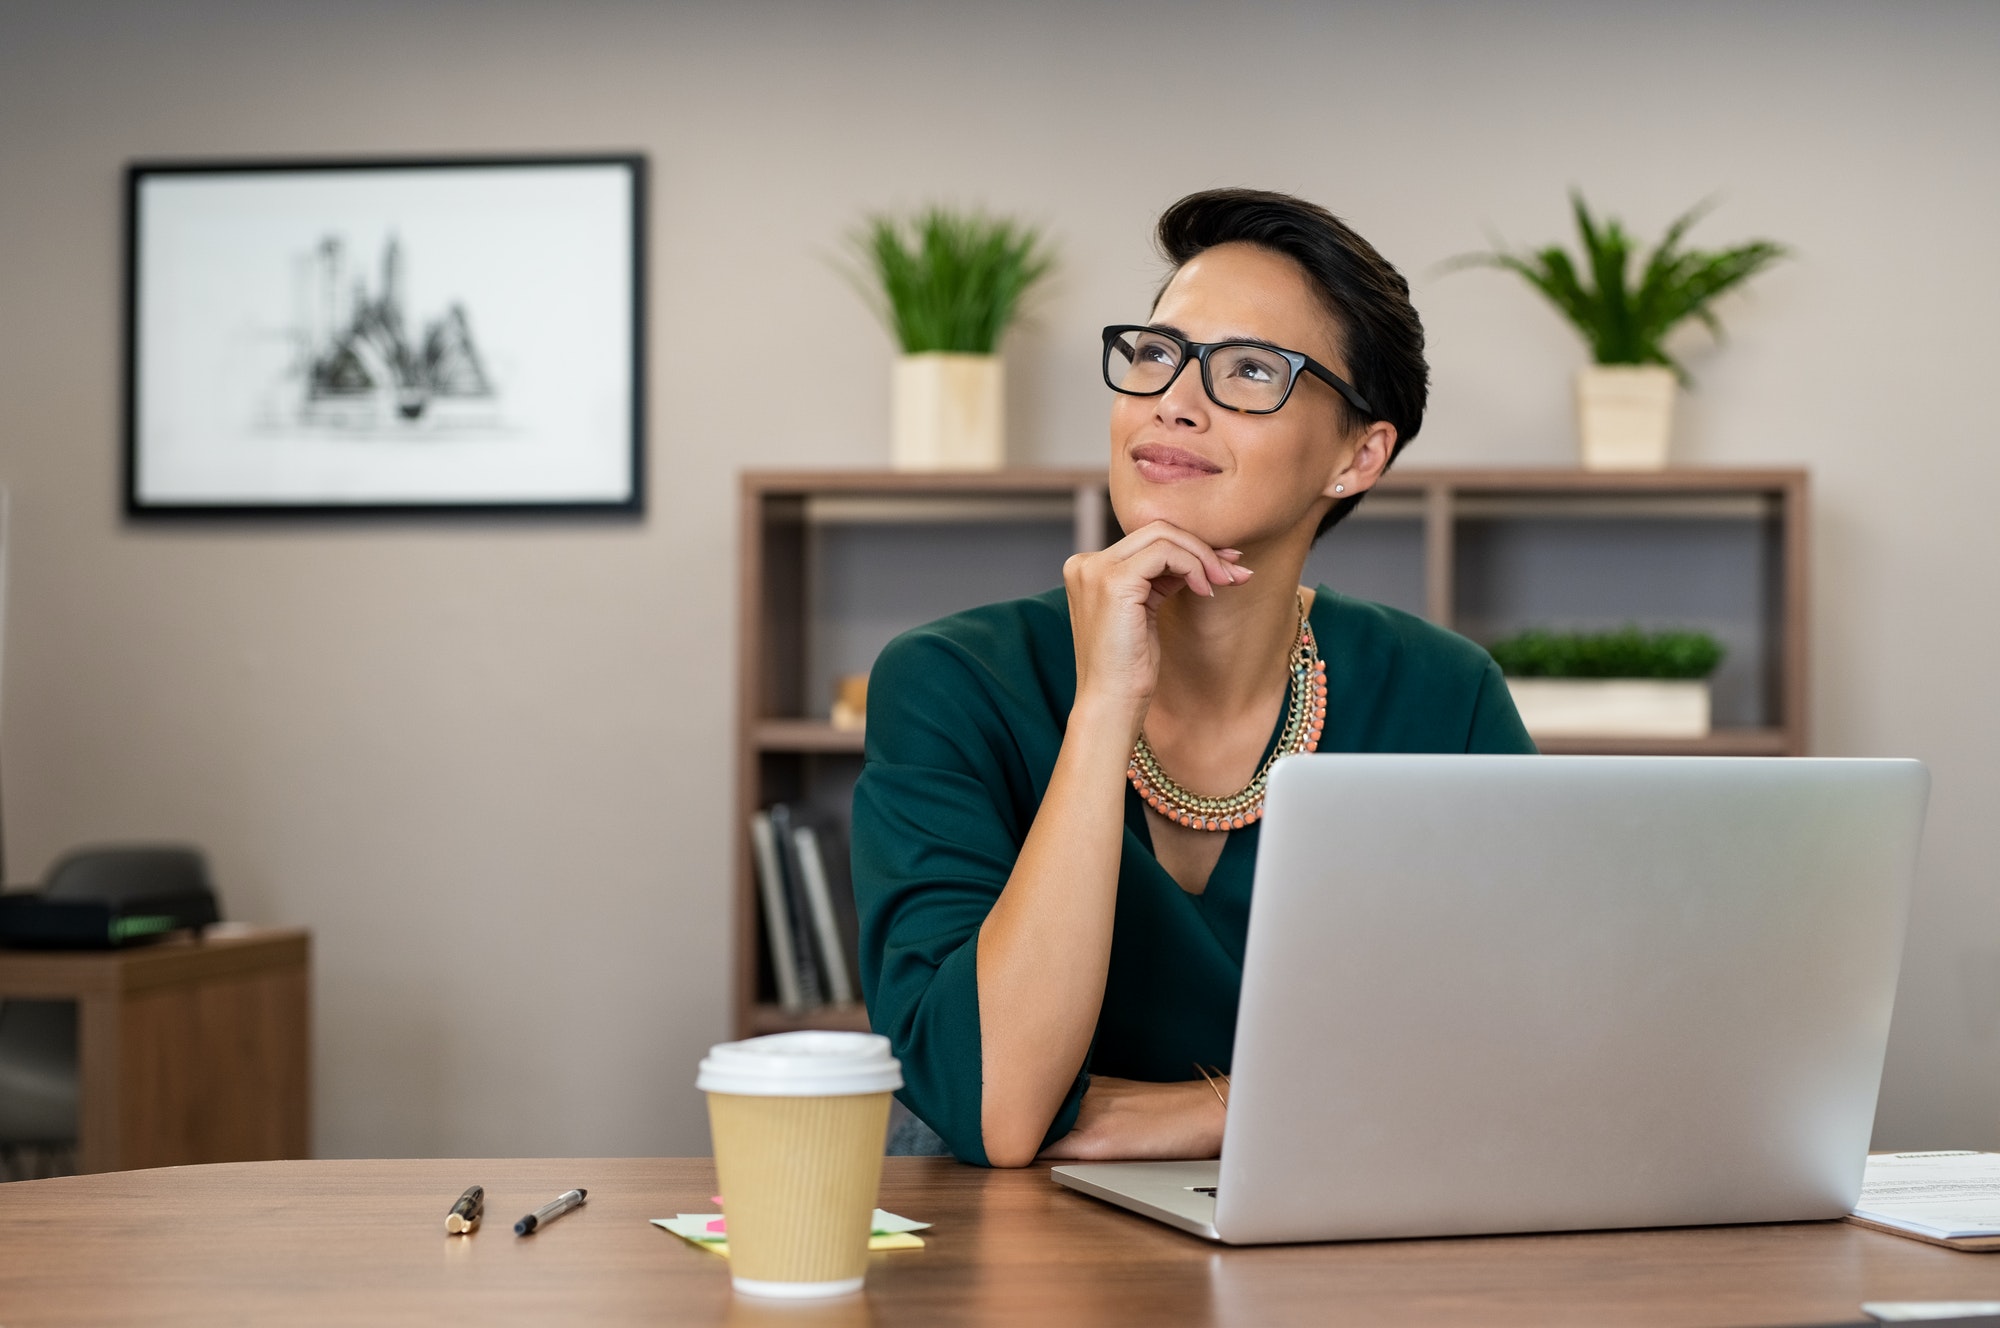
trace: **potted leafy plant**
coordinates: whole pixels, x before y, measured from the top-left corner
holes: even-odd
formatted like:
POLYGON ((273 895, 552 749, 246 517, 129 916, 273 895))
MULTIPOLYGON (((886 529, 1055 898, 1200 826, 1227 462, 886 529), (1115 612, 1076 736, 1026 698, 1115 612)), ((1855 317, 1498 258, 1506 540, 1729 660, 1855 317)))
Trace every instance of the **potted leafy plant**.
POLYGON ((1710 634, 1696 631, 1643 632, 1634 625, 1613 632, 1587 633, 1531 629, 1489 645, 1489 652, 1500 666, 1523 722, 1534 737, 1702 737, 1710 733, 1712 704, 1708 679, 1720 664, 1725 650, 1710 634))
POLYGON ((905 219, 877 214, 851 239, 872 282, 859 282, 902 350, 892 380, 892 464, 899 469, 998 469, 1004 458, 1004 372, 997 348, 1016 315, 1023 295, 1052 269, 1053 256, 1037 230, 1006 219, 933 207, 905 219))
POLYGON ((1663 348, 1666 337, 1688 319, 1697 320, 1719 339, 1722 328, 1711 306, 1717 299, 1788 253, 1784 246, 1762 238, 1718 251, 1681 248, 1684 235, 1709 209, 1700 204, 1677 218, 1641 266, 1634 284, 1636 244, 1616 218, 1594 219, 1580 192, 1570 195, 1582 251, 1578 259, 1557 245, 1520 253, 1499 249, 1454 260, 1453 266, 1486 266, 1514 272, 1547 297, 1584 337, 1595 363, 1577 374, 1577 398, 1583 465, 1588 469, 1662 469, 1666 464, 1675 386, 1689 380, 1685 368, 1663 348))

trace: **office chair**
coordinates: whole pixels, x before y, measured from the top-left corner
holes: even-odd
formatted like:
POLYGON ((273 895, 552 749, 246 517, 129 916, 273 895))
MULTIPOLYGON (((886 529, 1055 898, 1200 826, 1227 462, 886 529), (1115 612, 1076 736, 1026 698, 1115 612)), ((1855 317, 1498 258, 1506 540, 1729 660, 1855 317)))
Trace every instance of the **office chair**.
MULTIPOLYGON (((64 1157, 73 1157, 78 1131, 78 1010, 75 1001, 9 1000, 0 1003, 0 1145, 5 1179, 26 1178, 28 1174, 61 1174, 64 1157)), ((79 849, 64 857, 50 872, 43 894, 54 899, 89 900, 118 895, 137 884, 209 887, 208 871, 201 853, 189 847, 79 849)))

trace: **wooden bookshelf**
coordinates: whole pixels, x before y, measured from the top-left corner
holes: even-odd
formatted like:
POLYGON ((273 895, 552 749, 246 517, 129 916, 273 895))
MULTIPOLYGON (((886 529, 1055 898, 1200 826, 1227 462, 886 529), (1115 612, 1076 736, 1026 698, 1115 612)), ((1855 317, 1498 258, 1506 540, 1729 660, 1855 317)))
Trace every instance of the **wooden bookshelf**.
MULTIPOLYGON (((746 472, 741 480, 733 1006, 738 1037, 802 1028, 866 1028, 866 1014, 857 1004, 786 1013, 772 997, 747 823, 752 812, 775 801, 792 801, 842 815, 862 757, 864 734, 829 721, 829 671, 859 672, 894 632, 966 606, 1058 585, 1062 558, 1117 538, 1102 470, 1038 469, 969 474, 843 471, 746 472), (905 580, 859 596, 876 578, 854 574, 872 555, 905 580)), ((1547 753, 1785 756, 1807 752, 1809 486, 1798 469, 1691 469, 1626 474, 1557 469, 1410 469, 1393 471, 1348 522, 1323 541, 1305 577, 1394 603, 1343 574, 1320 575, 1322 555, 1344 574, 1371 557, 1410 610, 1483 640, 1525 604, 1522 566, 1575 572, 1561 562, 1617 564, 1621 542, 1648 550, 1630 569, 1635 618, 1675 616, 1646 603, 1681 603, 1665 590, 1724 591, 1745 658, 1734 679, 1737 714, 1704 738, 1675 740, 1544 740, 1547 753), (1520 556, 1539 541, 1541 561, 1520 556)))
MULTIPOLYGON (((1059 583, 1061 559, 1072 551, 1104 547, 1110 518, 1101 470, 1014 470, 995 473, 929 474, 869 471, 764 472, 744 474, 741 483, 736 825, 746 828, 752 812, 777 800, 812 802, 822 785, 840 799, 858 772, 864 739, 861 731, 836 728, 829 720, 826 679, 812 677, 815 566, 827 560, 827 543, 843 532, 882 530, 911 542, 948 541, 952 532, 1001 533, 1016 527, 1036 530, 1050 557, 1026 560, 1021 583, 1007 593, 1029 593, 1059 583)), ((739 829, 733 860, 733 1006, 736 1035, 747 1036, 805 1028, 865 1029, 867 1016, 858 1004, 789 1013, 777 1004, 770 986, 756 877, 746 829, 739 829)), ((983 600, 971 589, 963 600, 911 615, 897 630, 983 600)), ((855 658, 850 671, 865 671, 866 660, 855 658)))

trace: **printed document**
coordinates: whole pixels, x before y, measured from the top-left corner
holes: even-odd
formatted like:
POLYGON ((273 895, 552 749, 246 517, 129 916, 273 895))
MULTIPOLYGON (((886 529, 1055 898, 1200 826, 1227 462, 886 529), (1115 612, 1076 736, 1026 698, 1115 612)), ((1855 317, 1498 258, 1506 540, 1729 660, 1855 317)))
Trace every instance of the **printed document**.
POLYGON ((2000 1235, 2000 1154, 1969 1151, 1942 1151, 1876 1155, 1867 1159, 1861 1196, 1853 1212, 1858 1217, 1939 1239, 2000 1235))

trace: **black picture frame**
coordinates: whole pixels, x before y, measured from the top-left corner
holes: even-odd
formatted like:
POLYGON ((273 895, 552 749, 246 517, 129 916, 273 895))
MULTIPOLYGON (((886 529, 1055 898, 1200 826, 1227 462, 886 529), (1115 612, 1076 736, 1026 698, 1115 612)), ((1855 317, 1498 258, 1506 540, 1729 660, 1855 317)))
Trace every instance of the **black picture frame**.
MULTIPOLYGON (((646 334, 648 163, 643 153, 610 152, 565 154, 140 160, 127 163, 124 176, 123 425, 122 505, 125 518, 142 521, 221 518, 460 517, 502 516, 641 517, 646 509, 646 334), (174 303, 160 296, 146 263, 159 238, 149 233, 148 200, 157 181, 198 186, 177 196, 200 198, 202 183, 259 184, 292 180, 371 182, 444 185, 454 180, 504 185, 510 177, 522 187, 591 175, 601 190, 607 170, 625 182, 617 219, 628 240, 611 259, 591 246, 593 263, 625 261, 616 337, 611 335, 611 302, 597 287, 610 278, 594 271, 591 286, 608 341, 623 341, 616 358, 623 371, 622 399, 608 410, 617 375, 601 360, 594 367, 608 379, 600 397, 589 402, 595 433, 590 461, 604 475, 585 491, 568 481, 551 484, 546 492, 478 493, 476 456, 465 463, 468 495, 416 490, 400 495, 368 485, 370 491, 258 493, 253 483, 239 493, 174 492, 161 482, 160 436, 174 431, 155 425, 162 406, 148 391, 147 374, 160 369, 148 343, 148 323, 166 317, 159 309, 174 303)), ((411 349, 414 338, 398 339, 402 363, 429 358, 434 344, 445 343, 437 359, 450 366, 456 327, 461 369, 467 357, 481 382, 488 379, 471 341, 477 323, 458 306, 426 326, 422 348, 411 349)), ((404 395, 429 395, 432 386, 396 387, 377 382, 373 389, 380 398, 395 396, 393 413, 375 403, 375 425, 341 427, 377 446, 378 455, 395 455, 394 421, 416 419, 404 395)), ((391 273, 400 270, 394 218, 381 257, 382 281, 371 302, 375 309, 397 310, 399 292, 391 273)), ((326 355, 295 367, 310 378, 309 394, 325 381, 358 400, 365 367, 346 380, 321 370, 326 355)), ((446 444, 460 452, 476 451, 480 437, 497 437, 504 418, 482 435, 480 425, 467 425, 446 444)), ((320 423, 271 411, 265 418, 277 433, 303 434, 320 423)), ((177 443, 183 452, 194 456, 202 445, 198 427, 177 443)), ((532 430, 512 429, 515 455, 530 449, 532 430)), ((324 241, 300 261, 329 263, 324 241)), ((234 327, 228 335, 232 341, 252 342, 257 336, 234 327)), ((364 282, 356 282, 350 305, 364 304, 364 282)), ((336 266, 330 266, 324 287, 334 292, 336 266)), ((203 473, 222 468, 223 463, 208 458, 203 473)), ((561 332, 565 343, 580 331, 569 326, 561 332)), ((531 480, 513 476, 510 482, 532 489, 531 480)), ((203 300, 183 300, 188 309, 205 307, 203 300)), ((608 219, 610 203, 592 203, 608 219)), ((432 410, 432 423, 447 408, 441 403, 432 410)), ((423 462, 444 469, 434 453, 423 462)), ((273 281, 269 272, 258 272, 257 281, 273 281)), ((489 390, 486 403, 506 395, 489 390)), ((350 333, 364 321, 355 313, 350 333)), ((335 428, 323 437, 347 437, 335 428)), ((199 222, 186 226, 198 235, 199 222)))

